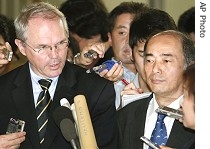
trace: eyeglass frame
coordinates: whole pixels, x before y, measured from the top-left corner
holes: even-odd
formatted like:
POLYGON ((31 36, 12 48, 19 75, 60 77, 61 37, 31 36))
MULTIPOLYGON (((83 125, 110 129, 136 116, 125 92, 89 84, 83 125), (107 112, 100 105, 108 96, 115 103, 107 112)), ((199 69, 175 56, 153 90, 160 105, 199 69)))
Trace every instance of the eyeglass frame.
POLYGON ((53 46, 45 45, 41 45, 44 47, 40 48, 34 48, 28 44, 28 43, 23 40, 19 39, 21 42, 30 48, 37 53, 39 53, 41 51, 48 51, 43 49, 45 48, 49 48, 51 52, 54 46, 55 49, 60 49, 56 46, 63 44, 63 43, 67 43, 66 47, 65 47, 66 49, 69 45, 69 40, 66 41, 66 39, 61 41, 57 43, 53 46))

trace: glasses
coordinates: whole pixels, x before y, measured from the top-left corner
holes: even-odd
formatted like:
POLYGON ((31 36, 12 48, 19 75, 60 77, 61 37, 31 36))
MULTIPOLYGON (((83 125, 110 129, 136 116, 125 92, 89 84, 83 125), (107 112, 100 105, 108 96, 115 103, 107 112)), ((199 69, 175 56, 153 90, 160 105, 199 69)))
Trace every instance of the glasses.
MULTIPOLYGON (((34 48, 22 40, 21 40, 23 43, 29 47, 34 51, 41 54, 47 54, 51 52, 53 48, 52 46, 46 45, 40 45, 39 47, 35 48, 34 48)), ((54 45, 55 49, 60 51, 65 49, 69 46, 69 42, 65 40, 63 41, 61 41, 54 45)))

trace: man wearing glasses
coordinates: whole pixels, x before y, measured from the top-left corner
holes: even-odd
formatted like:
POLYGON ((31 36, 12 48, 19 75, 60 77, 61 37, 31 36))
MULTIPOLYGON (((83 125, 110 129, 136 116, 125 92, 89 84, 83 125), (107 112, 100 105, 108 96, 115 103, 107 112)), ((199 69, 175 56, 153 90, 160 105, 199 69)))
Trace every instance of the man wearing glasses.
MULTIPOLYGON (((68 62, 66 60, 68 45, 68 38, 69 34, 66 20, 63 14, 56 8, 48 3, 41 2, 39 3, 34 3, 23 9, 20 15, 15 20, 15 25, 17 36, 15 42, 21 53, 27 57, 28 62, 22 66, 0 77, 0 137, 6 133, 8 123, 10 118, 19 119, 25 121, 24 131, 26 132, 25 139, 22 143, 19 142, 11 143, 12 140, 6 140, 2 143, 7 145, 8 148, 12 147, 24 149, 67 149, 72 148, 69 142, 66 141, 60 130, 56 125, 53 118, 53 113, 58 106, 60 106, 60 99, 65 98, 72 104, 76 95, 81 94, 85 96, 90 114, 97 143, 99 149, 113 149, 117 148, 116 144, 116 131, 117 129, 115 103, 115 93, 113 83, 106 80, 95 74, 86 74, 84 69, 68 62), (38 108, 40 105, 47 97, 49 97, 43 110, 38 114, 38 108), (43 85, 40 80, 45 80, 45 84, 43 85), (39 120, 42 115, 45 115, 43 119, 39 120), (39 94, 44 91, 42 95, 39 94)), ((1 147, 1 139, 0 141, 0 149, 1 147)))

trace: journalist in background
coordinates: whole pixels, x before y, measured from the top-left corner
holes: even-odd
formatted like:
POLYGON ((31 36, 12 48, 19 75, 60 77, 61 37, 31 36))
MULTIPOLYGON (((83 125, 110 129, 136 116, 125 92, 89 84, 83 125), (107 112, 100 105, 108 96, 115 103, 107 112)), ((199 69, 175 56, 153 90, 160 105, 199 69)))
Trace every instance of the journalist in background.
POLYGON ((27 57, 28 62, 7 74, 0 77, 0 133, 1 135, 5 134, 7 127, 10 118, 20 119, 25 121, 25 126, 24 131, 26 132, 25 141, 20 144, 20 149, 68 149, 72 148, 69 142, 65 140, 60 130, 56 125, 53 118, 53 112, 60 104, 60 99, 67 98, 71 105, 75 96, 79 94, 85 95, 96 138, 97 144, 100 149, 113 149, 117 148, 116 143, 116 125, 115 94, 113 84, 97 75, 93 74, 86 74, 84 69, 68 62, 66 60, 68 45, 68 38, 69 34, 66 20, 63 14, 56 8, 48 3, 40 2, 31 4, 22 10, 18 17, 15 20, 15 25, 17 36, 15 42, 21 53, 27 57), (43 138, 38 131, 39 116, 38 118, 36 114, 37 110, 36 107, 39 93, 42 89, 38 82, 41 79, 46 79, 51 83, 50 87, 47 87, 51 98, 48 102, 47 109, 49 108, 47 119, 45 124, 42 125, 46 128, 43 138))

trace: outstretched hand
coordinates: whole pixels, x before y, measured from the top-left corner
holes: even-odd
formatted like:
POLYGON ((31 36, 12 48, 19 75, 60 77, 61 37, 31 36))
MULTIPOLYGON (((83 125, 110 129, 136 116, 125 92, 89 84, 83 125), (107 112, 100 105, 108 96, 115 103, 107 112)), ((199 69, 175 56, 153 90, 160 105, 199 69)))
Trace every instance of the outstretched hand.
POLYGON ((110 70, 104 69, 103 71, 99 73, 100 76, 105 78, 106 79, 110 80, 110 81, 114 82, 118 81, 122 78, 124 70, 123 71, 122 63, 118 64, 120 63, 115 63, 110 70))

